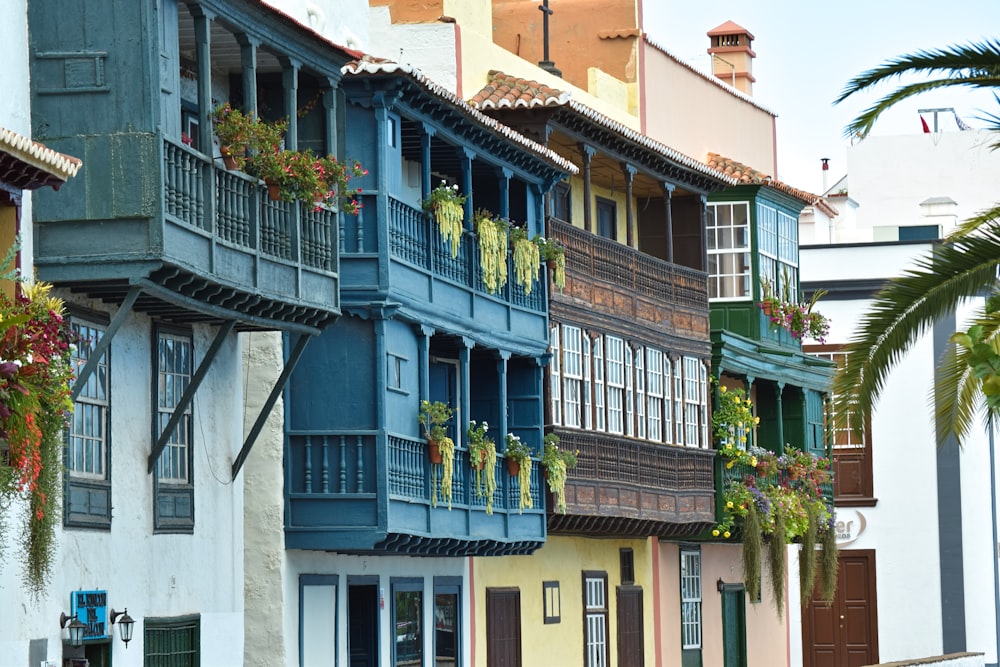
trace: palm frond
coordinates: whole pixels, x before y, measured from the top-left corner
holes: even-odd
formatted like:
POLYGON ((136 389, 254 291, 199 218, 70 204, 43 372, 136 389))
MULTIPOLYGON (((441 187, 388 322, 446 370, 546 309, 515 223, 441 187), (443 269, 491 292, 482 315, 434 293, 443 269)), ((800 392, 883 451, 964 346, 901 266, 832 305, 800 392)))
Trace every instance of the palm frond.
POLYGON ((1000 221, 1000 202, 990 208, 979 212, 958 224, 955 229, 948 235, 948 240, 952 240, 969 234, 977 230, 982 226, 988 223, 993 222, 1000 221))
POLYGON ((922 51, 893 58, 877 67, 859 74, 848 82, 834 103, 838 104, 853 95, 907 74, 927 74, 933 76, 931 80, 905 85, 881 99, 851 122, 845 130, 846 136, 867 134, 879 116, 899 101, 926 91, 943 87, 960 86, 976 88, 1000 88, 1000 40, 988 40, 982 42, 922 51))
MULTIPOLYGON (((969 435, 976 412, 985 404, 980 388, 981 383, 974 375, 969 363, 970 351, 966 348, 953 344, 948 346, 938 365, 936 381, 931 391, 930 399, 935 411, 936 419, 937 442, 942 443, 953 434, 960 443, 969 435)), ((981 312, 975 319, 975 323, 983 327, 986 336, 995 339, 1000 329, 1000 313, 987 314, 981 312)))
POLYGON ((892 279, 876 297, 855 335, 844 349, 847 353, 846 363, 834 380, 834 411, 836 415, 849 416, 852 428, 861 429, 866 415, 870 414, 875 400, 882 390, 889 371, 900 360, 911 344, 931 326, 935 320, 953 312, 962 299, 994 284, 1000 253, 1000 222, 993 220, 983 225, 978 234, 965 236, 935 247, 902 275, 892 279))

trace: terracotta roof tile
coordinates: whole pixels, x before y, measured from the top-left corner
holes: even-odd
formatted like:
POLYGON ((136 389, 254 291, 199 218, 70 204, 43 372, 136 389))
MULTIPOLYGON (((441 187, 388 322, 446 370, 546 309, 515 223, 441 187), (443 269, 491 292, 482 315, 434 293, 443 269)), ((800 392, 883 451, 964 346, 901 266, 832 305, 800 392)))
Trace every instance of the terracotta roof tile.
POLYGON ((803 202, 807 205, 814 206, 824 211, 828 216, 833 217, 837 215, 836 211, 826 203, 822 197, 793 187, 762 172, 756 170, 735 160, 711 152, 707 154, 708 166, 718 171, 734 178, 741 184, 760 185, 772 188, 789 195, 803 202))
POLYGON ((63 182, 76 175, 82 164, 80 159, 58 152, 13 131, 0 127, 0 162, 3 166, 3 178, 21 187, 32 189, 44 185, 51 185, 57 188, 63 182))
MULTIPOLYGON (((562 91, 532 80, 512 76, 498 70, 490 70, 487 85, 470 99, 469 103, 474 107, 485 110, 511 108, 565 107, 585 117, 597 125, 645 148, 704 175, 720 178, 720 172, 697 160, 681 153, 630 128, 573 99, 570 91, 562 91)), ((735 185, 736 181, 732 176, 722 174, 721 179, 729 185, 735 185)))
POLYGON ((748 35, 749 39, 753 40, 754 36, 746 29, 730 20, 729 20, 724 23, 711 30, 707 34, 708 37, 731 34, 740 34, 744 33, 748 35))
POLYGON ((562 170, 571 174, 576 174, 580 171, 577 166, 550 149, 528 138, 509 127, 484 114, 474 106, 460 99, 448 90, 428 78, 418 68, 397 63, 381 58, 366 55, 362 59, 350 61, 340 69, 345 76, 393 75, 409 78, 431 94, 456 107, 470 117, 472 121, 483 126, 528 150, 562 170))

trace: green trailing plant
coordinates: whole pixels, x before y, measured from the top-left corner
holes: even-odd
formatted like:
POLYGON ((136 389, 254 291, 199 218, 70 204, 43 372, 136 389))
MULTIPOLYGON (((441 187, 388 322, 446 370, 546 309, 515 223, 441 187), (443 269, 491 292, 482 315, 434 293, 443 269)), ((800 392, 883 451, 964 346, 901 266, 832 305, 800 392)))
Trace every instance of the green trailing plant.
POLYGON ((811 504, 807 507, 808 517, 808 526, 802 537, 801 547, 799 557, 800 603, 803 607, 807 606, 811 599, 815 584, 817 558, 816 547, 816 542, 818 527, 818 518, 819 512, 815 505, 811 504))
POLYGON ((750 503, 747 508, 747 512, 743 526, 743 575, 746 592, 750 601, 754 602, 761 599, 761 569, 763 546, 762 530, 760 513, 755 503, 750 503))
POLYGON ((448 504, 451 510, 453 467, 455 443, 447 434, 447 424, 453 416, 454 410, 446 403, 438 401, 431 402, 426 400, 421 400, 418 416, 418 422, 421 426, 431 448, 436 446, 440 454, 441 460, 440 464, 431 463, 431 468, 433 485, 432 498, 432 506, 436 507, 439 494, 448 504), (441 476, 439 485, 437 470, 437 465, 441 465, 441 476))
POLYGON ((836 542, 836 536, 832 516, 826 528, 822 535, 820 561, 820 591, 822 599, 831 603, 836 594, 839 569, 839 552, 836 542))
POLYGON ((555 495, 556 501, 555 511, 562 514, 566 514, 565 487, 568 470, 576 467, 578 452, 560 449, 559 444, 560 439, 557 434, 551 433, 545 435, 543 445, 542 465, 546 473, 549 490, 555 495))
POLYGON ((718 385, 718 404, 713 408, 712 419, 713 437, 718 447, 739 450, 746 450, 749 438, 755 426, 759 424, 759 417, 753 416, 752 403, 742 388, 730 389, 723 385, 718 385))
MULTIPOLYGON (((19 535, 21 550, 24 556, 24 586, 36 598, 41 595, 50 574, 55 546, 55 530, 59 522, 63 431, 73 407, 70 393, 74 377, 73 350, 80 341, 63 317, 63 301, 51 295, 51 286, 45 283, 16 282, 13 298, 0 292, 0 444, 0 521, 5 520, 12 506, 25 510, 19 535)), ((11 277, 11 269, 7 267, 4 275, 11 277)))
POLYGON ((471 420, 467 430, 469 458, 470 464, 473 470, 476 496, 486 500, 486 513, 489 515, 493 514, 493 503, 496 486, 496 466, 497 454, 494 440, 487 435, 489 426, 486 421, 479 423, 471 420))
POLYGON ((779 617, 783 614, 784 602, 784 588, 786 572, 786 542, 782 537, 785 533, 785 518, 779 513, 775 513, 773 519, 774 529, 768 542, 768 563, 769 579, 774 604, 779 617))
POLYGON ((547 263, 553 270, 553 283, 561 292, 565 287, 565 271, 566 267, 565 258, 565 249, 561 242, 555 239, 537 236, 532 240, 538 245, 541 260, 547 263))
POLYGON ((482 281, 487 292, 491 294, 496 294, 507 284, 508 278, 507 253, 508 243, 508 224, 504 221, 493 216, 489 211, 479 210, 474 217, 474 222, 477 233, 480 255, 480 265, 482 281))
POLYGON ((541 262, 539 246, 528 238, 526 228, 516 226, 511 229, 510 239, 513 250, 513 260, 515 276, 515 282, 523 288, 526 294, 530 294, 534 283, 537 279, 541 262))
POLYGON ((450 186, 442 180, 438 186, 432 190, 428 197, 422 203, 423 207, 432 213, 437 223, 443 240, 450 245, 452 259, 457 257, 461 242, 463 230, 465 196, 459 193, 459 188, 457 184, 450 186))
POLYGON ((505 458, 518 463, 518 470, 517 474, 519 486, 519 509, 522 513, 524 509, 534 507, 530 492, 530 481, 532 468, 531 449, 516 435, 508 433, 505 437, 505 458))

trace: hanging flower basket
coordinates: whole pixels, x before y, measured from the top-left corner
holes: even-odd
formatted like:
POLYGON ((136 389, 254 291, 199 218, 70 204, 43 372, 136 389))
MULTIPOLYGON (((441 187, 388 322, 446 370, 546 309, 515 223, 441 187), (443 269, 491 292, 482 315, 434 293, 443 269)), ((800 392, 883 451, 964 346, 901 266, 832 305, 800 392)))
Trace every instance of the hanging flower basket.
POLYGON ((461 195, 457 184, 450 186, 442 180, 438 187, 433 189, 427 199, 422 202, 423 207, 432 213, 437 223, 443 240, 449 244, 452 258, 457 257, 463 231, 465 196, 461 195))

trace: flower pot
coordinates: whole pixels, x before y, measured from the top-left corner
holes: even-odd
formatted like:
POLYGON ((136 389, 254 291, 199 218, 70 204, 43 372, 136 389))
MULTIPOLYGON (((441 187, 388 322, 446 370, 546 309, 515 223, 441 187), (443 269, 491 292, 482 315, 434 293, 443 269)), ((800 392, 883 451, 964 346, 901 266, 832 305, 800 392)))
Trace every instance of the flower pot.
POLYGON ((486 451, 478 451, 478 460, 473 462, 473 466, 476 470, 481 471, 484 469, 486 460, 486 451))
POLYGON ((281 198, 281 192, 280 185, 276 183, 270 182, 266 182, 269 200, 274 201, 279 201, 281 198))
POLYGON ((428 440, 429 450, 429 459, 432 464, 441 464, 443 461, 441 453, 439 447, 438 442, 434 440, 428 440))
POLYGON ((507 458, 506 460, 508 472, 511 476, 518 476, 520 471, 520 462, 516 460, 511 458, 507 458))
POLYGON ((772 302, 768 301, 762 301, 760 306, 765 316, 771 317, 773 312, 773 306, 772 302))
POLYGON ((229 170, 238 170, 238 162, 232 151, 232 147, 225 145, 220 147, 220 151, 225 167, 229 170))

